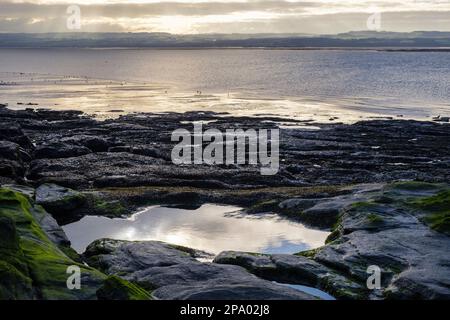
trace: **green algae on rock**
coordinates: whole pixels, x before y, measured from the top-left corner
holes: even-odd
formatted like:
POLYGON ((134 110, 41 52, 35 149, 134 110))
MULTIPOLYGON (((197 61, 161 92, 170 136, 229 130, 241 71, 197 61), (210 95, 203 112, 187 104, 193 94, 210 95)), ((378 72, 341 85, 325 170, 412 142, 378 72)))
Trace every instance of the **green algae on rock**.
POLYGON ((440 232, 450 235, 450 190, 444 190, 435 195, 427 197, 421 198, 415 201, 411 201, 410 204, 414 207, 421 209, 428 214, 421 219, 426 223, 433 229, 440 232))
POLYGON ((8 217, 0 216, 0 232, 1 236, 0 241, 0 299, 5 299, 9 300, 19 298, 28 299, 32 299, 32 280, 30 276, 27 264, 24 262, 25 258, 23 253, 20 248, 17 232, 14 220, 8 217))
MULTIPOLYGON (((298 198, 285 201, 282 205, 290 210, 305 210, 305 206, 323 209, 333 202, 338 212, 325 246, 316 249, 304 251, 292 256, 286 255, 257 255, 240 252, 224 252, 215 258, 215 262, 242 266, 251 272, 271 281, 288 281, 296 284, 313 286, 329 293, 340 299, 450 299, 449 281, 450 277, 449 258, 442 250, 450 246, 450 239, 447 235, 450 186, 443 184, 436 184, 413 181, 405 181, 384 185, 358 185, 346 188, 354 191, 350 194, 320 198, 298 198), (368 268, 372 264, 381 268, 381 288, 373 290, 367 289, 368 268), (312 262, 316 267, 311 267, 312 262)), ((313 210, 320 221, 323 210, 313 210)))
POLYGON ((1 188, 0 193, 0 216, 3 222, 3 228, 9 228, 9 247, 2 242, 2 252, 1 257, 3 266, 10 266, 9 270, 17 271, 14 277, 7 277, 15 282, 6 287, 2 288, 1 292, 9 288, 4 298, 11 299, 95 299, 97 289, 106 277, 96 270, 74 261, 65 255, 58 245, 52 242, 49 237, 36 221, 32 214, 33 205, 30 199, 20 193, 7 189, 1 188), (80 267, 82 279, 82 285, 80 290, 69 290, 66 283, 68 277, 67 268, 73 265, 80 267), (26 290, 10 290, 14 288, 26 288, 26 290))
POLYGON ((96 269, 86 266, 76 252, 70 248, 64 233, 44 209, 36 204, 26 195, 7 188, 0 188, 0 261, 0 299, 14 300, 19 299, 49 299, 53 300, 80 299, 95 299, 106 296, 120 294, 123 299, 134 299, 149 298, 149 294, 138 287, 119 278, 111 279, 96 269), (67 280, 69 276, 67 272, 69 266, 76 266, 80 268, 81 274, 81 288, 76 290, 70 290, 67 286, 67 280))
POLYGON ((36 189, 36 203, 41 205, 49 212, 55 215, 63 215, 80 207, 85 201, 85 196, 80 192, 51 183, 47 183, 40 186, 36 189))
POLYGON ((150 300, 151 296, 149 292, 134 284, 115 275, 110 275, 105 281, 103 285, 97 292, 97 296, 99 300, 150 300))

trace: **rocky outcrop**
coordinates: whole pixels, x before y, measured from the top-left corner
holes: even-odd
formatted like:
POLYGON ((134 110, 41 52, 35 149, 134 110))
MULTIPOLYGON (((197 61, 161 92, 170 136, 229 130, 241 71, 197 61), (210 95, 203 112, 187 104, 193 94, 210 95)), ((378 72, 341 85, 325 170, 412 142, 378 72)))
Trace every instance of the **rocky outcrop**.
POLYGON ((6 183, 23 182, 29 163, 32 159, 30 155, 33 149, 31 142, 27 136, 23 132, 17 123, 8 121, 3 121, 0 118, 0 183, 6 183))
POLYGON ((306 257, 286 254, 276 254, 272 255, 231 251, 224 251, 214 258, 214 262, 219 264, 236 265, 242 266, 254 274, 264 279, 281 283, 304 285, 321 289, 328 292, 338 299, 367 299, 367 290, 363 285, 350 279, 331 269, 306 257))
POLYGON ((73 299, 77 300, 94 299, 107 297, 112 298, 118 296, 125 299, 146 299, 150 296, 146 291, 119 278, 111 279, 99 271, 82 263, 76 253, 69 247, 69 243, 63 231, 46 211, 25 194, 5 188, 0 188, 0 300, 32 299, 59 300, 73 299), (69 267, 80 268, 80 289, 70 290, 67 285, 69 267))
POLYGON ((85 147, 94 152, 106 152, 108 148, 117 144, 110 139, 95 135, 90 135, 78 134, 80 135, 75 135, 62 138, 61 142, 85 147))
POLYGON ((331 228, 336 222, 342 210, 352 204, 359 201, 365 201, 372 196, 374 191, 379 191, 385 186, 382 184, 361 184, 358 185, 340 188, 340 191, 345 193, 344 195, 331 197, 303 198, 291 198, 283 201, 278 204, 278 208, 280 212, 296 219, 304 223, 315 227, 324 228, 331 228))
POLYGON ((314 299, 314 297, 307 294, 260 279, 240 267, 199 262, 195 257, 204 256, 205 253, 190 249, 154 241, 132 242, 107 239, 100 239, 91 244, 83 255, 89 264, 111 275, 118 275, 131 282, 136 283, 148 290, 153 290, 153 297, 160 299, 314 299))
POLYGON ((44 184, 37 187, 35 195, 36 203, 42 206, 49 212, 55 215, 61 215, 74 210, 78 208, 83 205, 86 200, 85 196, 80 192, 54 184, 44 184))
POLYGON ((99 136, 93 135, 76 134, 70 136, 62 137, 58 137, 52 141, 41 144, 34 150, 34 159, 52 159, 76 157, 95 152, 106 152, 108 148, 117 145, 111 139, 107 139, 99 136))
POLYGON ((64 143, 60 142, 50 142, 37 147, 34 153, 34 158, 37 159, 43 159, 41 158, 50 159, 65 158, 76 157, 91 153, 93 151, 86 147, 77 145, 64 143))
POLYGON ((93 187, 176 186, 230 189, 254 187, 289 187, 389 182, 403 179, 441 182, 449 180, 450 150, 447 142, 450 132, 449 124, 400 120, 379 120, 363 121, 352 125, 309 123, 321 129, 281 128, 280 169, 276 176, 261 176, 259 168, 254 166, 236 165, 211 166, 207 165, 174 165, 170 159, 171 151, 175 143, 170 140, 172 131, 182 128, 192 131, 192 121, 205 121, 204 130, 215 128, 221 130, 231 129, 276 128, 280 122, 296 122, 289 119, 270 117, 251 118, 204 112, 152 114, 131 114, 103 121, 97 121, 78 112, 41 110, 27 110, 15 111, 4 108, 0 110, 1 122, 0 139, 17 144, 33 157, 31 162, 26 161, 25 170, 15 166, 5 165, 5 172, 15 179, 25 177, 40 184, 50 182, 78 189, 93 187), (37 148, 33 152, 32 140, 37 148))
MULTIPOLYGON (((337 298, 400 299, 450 299, 450 257, 443 253, 450 245, 449 229, 450 211, 450 187, 445 184, 430 184, 418 182, 400 182, 383 186, 356 186, 353 201, 351 195, 347 195, 344 201, 339 195, 334 203, 346 203, 339 210, 339 215, 325 246, 310 251, 299 253, 298 257, 286 255, 265 255, 236 252, 224 252, 215 258, 214 262, 239 265, 266 279, 314 286, 332 294, 337 298), (381 288, 369 290, 366 283, 369 276, 368 271, 369 266, 378 266, 381 271, 381 288)), ((308 201, 290 201, 289 206, 292 211, 299 204, 299 212, 304 209, 304 203, 312 204, 308 201)), ((313 206, 317 206, 322 201, 329 204, 332 198, 316 199, 313 206)), ((315 212, 318 220, 323 213, 319 210, 315 212)))
MULTIPOLYGON (((0 140, 0 184, 3 180, 9 182, 22 182, 26 172, 28 165, 31 160, 31 157, 25 148, 24 148, 19 144, 15 142, 6 140, 0 140)), ((17 140, 12 137, 8 137, 12 140, 17 140)))
POLYGON ((14 180, 18 177, 24 177, 26 169, 22 158, 25 154, 26 160, 32 160, 28 155, 28 157, 21 147, 17 144, 13 142, 7 141, 0 141, 0 156, 1 154, 0 163, 0 175, 6 178, 11 178, 9 179, 14 180))
POLYGON ((2 251, 0 255, 0 267, 2 275, 0 285, 0 299, 95 299, 97 290, 101 285, 105 278, 103 274, 93 269, 72 260, 54 243, 49 238, 57 238, 60 244, 67 244, 60 241, 63 235, 56 236, 57 232, 46 223, 47 231, 43 230, 34 217, 33 212, 38 211, 35 215, 40 216, 41 220, 45 220, 44 214, 39 206, 33 206, 28 198, 21 194, 7 189, 0 189, 0 217, 3 230, 0 247, 2 251), (82 272, 82 280, 83 285, 80 290, 69 290, 66 283, 68 277, 67 270, 68 266, 78 266, 82 272), (50 233, 50 237, 46 232, 50 233))
POLYGON ((280 122, 293 121, 272 117, 250 118, 203 112, 152 114, 132 114, 100 122, 75 111, 25 110, 15 111, 0 107, 0 183, 10 189, 1 193, 0 230, 2 235, 0 246, 0 296, 8 298, 74 299, 144 297, 134 286, 142 285, 159 299, 230 298, 312 298, 308 295, 271 283, 275 281, 315 286, 339 298, 449 299, 449 259, 445 253, 449 245, 448 186, 436 184, 450 181, 450 127, 445 123, 398 120, 377 120, 346 124, 313 124, 321 129, 281 128, 280 169, 276 176, 261 176, 259 168, 245 165, 174 165, 169 158, 174 144, 169 138, 174 129, 192 129, 191 121, 206 121, 203 129, 256 128, 276 128, 280 122), (215 259, 216 263, 201 263, 195 259, 196 252, 155 242, 130 243, 107 240, 94 243, 84 255, 90 264, 101 269, 104 273, 81 264, 81 258, 69 248, 67 239, 54 220, 68 216, 72 219, 86 213, 116 216, 149 201, 195 206, 206 201, 243 205, 252 213, 272 211, 320 228, 330 229, 332 233, 324 247, 297 255, 266 255, 232 252, 223 253, 215 259), (64 268, 73 263, 78 264, 85 272, 87 287, 83 292, 67 292, 61 287, 66 276, 64 268), (377 290, 367 290, 367 266, 378 265, 382 271, 382 287, 377 290), (399 180, 427 181, 433 184, 409 182, 384 185, 399 180), (103 274, 125 276, 129 282, 107 277, 103 274), (36 192, 22 185, 38 186, 36 192), (101 191, 85 191, 93 188, 109 188, 101 191), (33 198, 54 216, 33 202, 33 198), (251 275, 244 268, 264 279, 251 275))

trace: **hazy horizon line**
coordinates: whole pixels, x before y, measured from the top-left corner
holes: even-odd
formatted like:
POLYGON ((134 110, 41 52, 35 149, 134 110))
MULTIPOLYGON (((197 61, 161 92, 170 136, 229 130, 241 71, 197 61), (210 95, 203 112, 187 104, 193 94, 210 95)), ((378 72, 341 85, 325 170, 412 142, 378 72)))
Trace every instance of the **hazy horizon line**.
POLYGON ((353 30, 345 32, 331 33, 313 33, 291 32, 242 32, 220 33, 216 32, 204 33, 175 33, 160 31, 87 31, 66 31, 44 32, 15 32, 1 31, 0 29, 0 34, 159 34, 180 35, 185 36, 208 35, 306 35, 317 36, 338 35, 354 33, 369 33, 378 34, 389 33, 402 34, 425 33, 450 33, 450 31, 438 30, 427 30, 401 31, 377 30, 365 30, 353 30))

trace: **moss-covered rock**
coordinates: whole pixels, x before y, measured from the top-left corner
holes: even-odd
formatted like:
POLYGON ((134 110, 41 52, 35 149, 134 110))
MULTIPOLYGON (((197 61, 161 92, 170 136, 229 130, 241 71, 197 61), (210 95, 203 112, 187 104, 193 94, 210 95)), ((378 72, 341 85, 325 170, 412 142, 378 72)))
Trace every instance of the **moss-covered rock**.
POLYGON ((442 184, 431 183, 419 181, 399 181, 401 182, 396 182, 389 185, 386 189, 387 190, 395 190, 414 191, 424 192, 427 191, 434 191, 442 187, 442 184))
POLYGON ((409 204, 416 208, 417 208, 426 212, 426 215, 421 219, 426 223, 433 229, 440 232, 450 235, 450 190, 448 189, 440 192, 435 195, 421 198, 417 200, 410 201, 409 204))
POLYGON ((312 249, 299 252, 294 254, 295 255, 306 257, 312 259, 313 259, 315 255, 321 248, 321 247, 313 249, 312 249))
POLYGON ((448 246, 449 238, 430 229, 449 235, 450 187, 446 184, 439 183, 435 184, 415 181, 403 181, 385 185, 377 191, 369 193, 366 199, 359 197, 342 208, 337 222, 331 229, 332 233, 328 237, 323 247, 297 254, 314 260, 330 268, 341 277, 364 288, 369 275, 367 268, 371 265, 376 265, 381 269, 381 290, 360 290, 352 285, 346 286, 341 278, 337 283, 334 278, 324 277, 319 284, 322 289, 342 299, 448 299, 450 293, 445 283, 449 276, 448 257, 441 251, 448 246))
POLYGON ((107 277, 102 287, 97 291, 97 295, 98 299, 103 300, 151 300, 151 294, 142 288, 137 285, 133 284, 126 280, 114 275, 107 277))
POLYGON ((33 205, 29 198, 17 192, 8 189, 0 188, 0 228, 2 232, 0 247, 0 271, 2 275, 0 283, 0 298, 7 299, 95 299, 97 290, 102 284, 106 276, 100 272, 75 261, 70 258, 54 243, 50 239, 32 215, 33 205), (70 275, 66 272, 69 266, 79 266, 81 273, 81 288, 73 290, 68 289, 67 280, 70 275))
POLYGON ((275 212, 279 211, 278 205, 280 201, 274 200, 265 200, 267 201, 262 201, 257 203, 246 209, 246 212, 251 214, 256 213, 275 212))
POLYGON ((436 211, 440 212, 449 211, 450 209, 450 189, 449 189, 441 191, 437 194, 432 196, 419 199, 415 201, 412 201, 411 203, 422 209, 430 211, 436 211))
POLYGON ((19 297, 28 298, 32 298, 32 281, 29 274, 27 265, 24 261, 24 256, 22 251, 21 251, 14 221, 11 218, 0 216, 0 295, 0 299, 15 299, 19 297))
POLYGON ((366 217, 366 219, 369 224, 376 225, 382 224, 384 220, 380 215, 374 214, 368 214, 366 217))
POLYGON ((118 200, 106 201, 101 199, 95 198, 93 200, 93 212, 96 214, 104 216, 113 217, 119 217, 124 215, 129 212, 128 211, 118 200))
POLYGON ((440 212, 442 213, 438 213, 432 214, 424 218, 424 221, 429 224, 431 228, 439 232, 446 233, 444 234, 450 235, 450 213, 448 212, 440 212))
POLYGON ((83 205, 86 200, 86 198, 84 194, 80 192, 67 188, 54 184, 44 184, 40 186, 36 190, 36 203, 42 205, 46 210, 54 215, 59 216, 67 214, 67 213, 76 209, 83 205))

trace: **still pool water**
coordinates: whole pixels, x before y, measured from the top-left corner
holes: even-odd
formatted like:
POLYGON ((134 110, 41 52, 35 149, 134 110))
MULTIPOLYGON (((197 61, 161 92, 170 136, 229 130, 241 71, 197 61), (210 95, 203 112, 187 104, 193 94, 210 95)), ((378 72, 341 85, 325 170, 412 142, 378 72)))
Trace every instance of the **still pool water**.
POLYGON ((205 204, 194 210, 156 206, 149 207, 127 218, 119 218, 113 219, 97 216, 87 216, 76 222, 63 227, 74 249, 81 253, 93 241, 100 238, 109 238, 134 241, 141 240, 156 240, 185 246, 206 251, 215 254, 225 250, 230 250, 269 253, 293 253, 322 246, 329 232, 310 229, 299 223, 284 219, 272 214, 247 215, 242 213, 239 207, 205 204))

